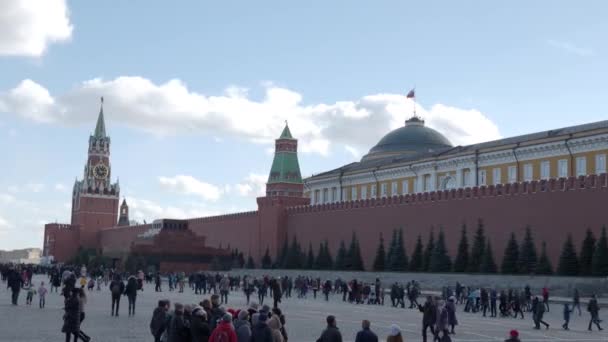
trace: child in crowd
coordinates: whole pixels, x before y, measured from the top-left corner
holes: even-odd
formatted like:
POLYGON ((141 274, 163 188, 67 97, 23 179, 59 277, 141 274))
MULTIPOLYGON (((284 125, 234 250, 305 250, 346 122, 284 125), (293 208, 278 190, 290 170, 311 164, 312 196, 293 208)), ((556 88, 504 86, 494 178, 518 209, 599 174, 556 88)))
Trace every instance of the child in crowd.
POLYGON ((101 291, 101 284, 103 280, 103 279, 100 275, 97 279, 97 291, 101 291))
POLYGON ((87 278, 84 276, 83 275, 80 279, 79 284, 80 282, 80 287, 84 289, 87 284, 87 278))
POLYGON ((88 291, 92 291, 94 289, 95 285, 95 281, 93 277, 91 277, 88 282, 87 287, 88 291))
POLYGON ((28 283, 24 288, 27 292, 26 303, 27 305, 31 305, 33 298, 36 293, 36 289, 34 287, 31 283, 28 283))
POLYGON ((569 305, 568 303, 564 303, 563 313, 564 323, 562 326, 565 330, 569 330, 569 326, 570 314, 572 313, 573 309, 570 309, 569 305))
POLYGON ((45 306, 45 299, 47 291, 44 282, 41 282, 41 284, 39 288, 38 287, 39 303, 39 308, 44 308, 45 306))

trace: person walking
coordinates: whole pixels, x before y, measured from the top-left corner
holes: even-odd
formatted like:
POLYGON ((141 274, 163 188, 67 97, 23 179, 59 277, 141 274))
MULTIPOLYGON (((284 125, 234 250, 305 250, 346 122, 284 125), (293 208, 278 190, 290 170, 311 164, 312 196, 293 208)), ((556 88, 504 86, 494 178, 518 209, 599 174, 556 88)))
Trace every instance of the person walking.
POLYGON ((44 308, 45 306, 45 300, 47 292, 47 289, 44 282, 41 282, 39 289, 38 287, 39 303, 39 308, 44 308))
POLYGON ((573 304, 572 311, 573 311, 577 308, 578 308, 579 316, 581 316, 580 300, 580 296, 579 292, 577 288, 574 289, 573 298, 573 304))
POLYGON ((543 287, 542 292, 543 301, 543 305, 545 305, 547 313, 548 312, 550 311, 549 306, 549 291, 547 287, 543 287))
POLYGON ((570 315, 573 311, 573 309, 571 310, 568 303, 564 303, 563 312, 564 324, 561 326, 565 329, 563 330, 569 330, 569 327, 570 315))
POLYGON ((592 324, 595 324, 600 331, 603 330, 600 325, 599 312, 599 306, 597 301, 597 297, 594 293, 588 303, 587 310, 590 314, 591 317, 588 326, 588 330, 592 332, 592 324))
POLYGON ((539 301, 538 297, 535 297, 533 301, 533 313, 534 317, 535 325, 534 329, 540 329, 540 324, 543 324, 546 328, 547 329, 549 328, 549 324, 544 321, 543 318, 545 311, 545 304, 539 301))
POLYGON ((403 342, 404 340, 399 326, 393 323, 390 327, 390 331, 389 335, 386 340, 388 342, 403 342))
POLYGON ((370 329, 370 321, 366 320, 362 320, 362 330, 359 331, 356 335, 355 342, 378 342, 378 338, 376 334, 370 329))
POLYGON ((431 296, 427 296, 426 302, 422 305, 418 306, 419 311, 423 313, 422 328, 422 332, 423 342, 427 342, 427 330, 429 327, 431 332, 435 337, 435 332, 434 327, 436 320, 436 308, 434 304, 431 296))
POLYGON ((238 315, 236 320, 234 322, 235 331, 237 336, 237 342, 251 342, 251 325, 249 321, 249 312, 246 310, 241 310, 238 315))
POLYGON ((109 286, 111 293, 111 316, 115 316, 118 317, 119 307, 121 296, 125 290, 125 286, 119 275, 115 275, 115 277, 112 281, 109 286))
POLYGON ((135 315, 135 305, 137 296, 137 292, 139 287, 138 281, 134 276, 130 276, 128 279, 127 284, 125 288, 124 295, 127 296, 128 300, 128 315, 130 316, 135 315))
POLYGON ((19 293, 21 289, 23 286, 23 282, 22 278, 16 270, 12 269, 13 270, 9 270, 9 274, 7 277, 7 287, 11 289, 11 299, 12 305, 18 305, 18 301, 19 293))
POLYGON ((63 317, 64 323, 61 331, 65 334, 65 341, 70 342, 73 335, 73 341, 77 342, 80 330, 80 305, 79 300, 78 289, 74 288, 66 296, 64 308, 65 313, 63 317))
POLYGON ((190 333, 192 342, 208 342, 211 332, 210 328, 207 322, 206 312, 203 308, 199 306, 195 306, 192 311, 191 315, 190 324, 190 333))
POLYGON ((230 281, 227 275, 224 275, 222 279, 220 281, 220 294, 221 304, 227 304, 228 300, 228 296, 230 288, 230 281))
POLYGON ((157 272, 155 276, 155 292, 162 292, 161 283, 162 283, 161 276, 159 272, 157 272))
POLYGON ((329 315, 326 319, 327 324, 327 328, 323 331, 321 335, 315 342, 342 342, 342 336, 337 326, 335 316, 329 315))
POLYGON ((278 303, 280 303, 281 302, 282 292, 281 286, 279 280, 275 279, 272 283, 271 286, 272 290, 273 302, 274 302, 273 306, 274 308, 278 308, 278 303))
POLYGON ((455 303, 456 299, 454 296, 450 296, 452 297, 449 297, 446 305, 446 309, 448 314, 448 324, 450 327, 450 334, 455 334, 455 326, 458 325, 458 321, 456 315, 456 308, 455 303))

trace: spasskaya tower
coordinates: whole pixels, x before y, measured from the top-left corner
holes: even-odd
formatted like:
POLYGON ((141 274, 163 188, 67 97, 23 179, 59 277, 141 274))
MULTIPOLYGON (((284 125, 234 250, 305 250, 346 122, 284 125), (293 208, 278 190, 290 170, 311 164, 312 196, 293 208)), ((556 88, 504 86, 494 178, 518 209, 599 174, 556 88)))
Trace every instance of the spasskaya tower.
POLYGON ((103 228, 113 227, 117 224, 119 200, 119 184, 111 182, 110 144, 110 138, 106 133, 103 108, 103 98, 101 98, 101 106, 94 133, 89 137, 88 154, 87 161, 84 168, 83 180, 76 180, 73 187, 71 224, 79 226, 80 234, 80 246, 84 248, 99 248, 98 231, 103 228))

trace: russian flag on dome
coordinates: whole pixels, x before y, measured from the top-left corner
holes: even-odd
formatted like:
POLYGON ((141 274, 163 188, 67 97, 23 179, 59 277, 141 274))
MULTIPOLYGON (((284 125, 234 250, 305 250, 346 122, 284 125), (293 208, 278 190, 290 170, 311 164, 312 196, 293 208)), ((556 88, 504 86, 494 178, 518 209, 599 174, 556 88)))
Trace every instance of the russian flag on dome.
POLYGON ((415 89, 416 88, 412 89, 407 93, 406 98, 411 99, 411 98, 415 98, 415 89))

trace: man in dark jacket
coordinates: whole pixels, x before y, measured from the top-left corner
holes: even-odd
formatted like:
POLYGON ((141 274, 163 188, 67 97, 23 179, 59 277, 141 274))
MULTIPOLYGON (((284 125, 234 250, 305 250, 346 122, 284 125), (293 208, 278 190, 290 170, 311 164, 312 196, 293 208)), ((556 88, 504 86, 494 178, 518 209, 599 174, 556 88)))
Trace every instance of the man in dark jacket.
POLYGON ((251 342, 273 342, 272 332, 270 328, 267 324, 268 317, 266 312, 261 312, 258 317, 257 323, 252 326, 251 333, 251 342))
POLYGON ((192 310, 192 314, 190 324, 190 330, 191 334, 192 342, 207 342, 211 334, 211 330, 206 320, 206 312, 202 307, 198 306, 192 310))
POLYGON ((184 317, 184 307, 181 303, 176 303, 174 312, 168 324, 167 333, 167 342, 188 342, 191 340, 190 335, 190 330, 189 323, 184 317))
POLYGON ((330 315, 326 317, 327 327, 322 334, 316 342, 342 342, 342 337, 340 332, 336 325, 336 321, 334 315, 330 315))
POLYGON ((370 322, 367 320, 363 320, 362 323, 362 330, 357 333, 356 337, 355 342, 378 342, 378 338, 376 334, 370 330, 370 322))
POLYGON ((590 313, 591 317, 588 327, 588 330, 591 331, 592 329, 592 324, 596 324, 598 330, 603 330, 600 325, 599 312, 599 307, 595 293, 588 302, 587 311, 590 313))
POLYGON ((428 296, 426 301, 423 306, 421 305, 418 306, 419 310, 423 313, 422 332, 423 342, 427 342, 427 328, 430 328, 432 334, 435 336, 434 326, 437 318, 436 307, 431 296, 428 296))
POLYGON ((18 298, 20 290, 23 286, 23 282, 21 277, 17 271, 13 269, 9 271, 9 273, 7 277, 7 288, 10 288, 12 296, 11 295, 12 304, 14 305, 18 305, 18 298))
POLYGON ((112 303, 111 307, 112 311, 110 315, 118 317, 119 305, 121 296, 125 290, 125 286, 119 275, 116 276, 109 286, 111 293, 112 303))
POLYGON ((275 279, 272 283, 271 288, 272 286, 272 294, 274 303, 273 307, 278 309, 278 303, 280 303, 281 302, 282 292, 281 286, 279 281, 275 279))
POLYGON ((153 312, 152 318, 150 324, 150 329, 151 333, 154 337, 154 342, 160 342, 162 334, 166 330, 168 321, 168 312, 170 305, 169 300, 160 300, 157 307, 153 312))

